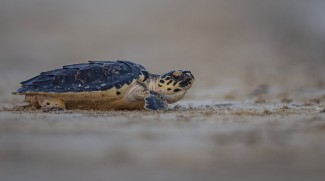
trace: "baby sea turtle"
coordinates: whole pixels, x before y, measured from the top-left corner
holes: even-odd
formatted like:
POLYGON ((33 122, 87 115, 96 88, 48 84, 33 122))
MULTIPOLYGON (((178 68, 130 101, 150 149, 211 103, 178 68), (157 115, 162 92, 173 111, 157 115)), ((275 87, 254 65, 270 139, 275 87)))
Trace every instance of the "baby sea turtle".
POLYGON ((22 86, 13 94, 21 95, 25 95, 25 102, 28 102, 31 107, 41 108, 45 110, 80 109, 113 110, 130 109, 163 110, 167 109, 167 104, 176 102, 183 97, 194 82, 194 78, 190 71, 184 70, 174 70, 162 75, 152 74, 147 71, 143 66, 129 61, 120 60, 118 61, 90 61, 87 63, 67 65, 62 68, 44 72, 28 80, 21 82, 22 86))

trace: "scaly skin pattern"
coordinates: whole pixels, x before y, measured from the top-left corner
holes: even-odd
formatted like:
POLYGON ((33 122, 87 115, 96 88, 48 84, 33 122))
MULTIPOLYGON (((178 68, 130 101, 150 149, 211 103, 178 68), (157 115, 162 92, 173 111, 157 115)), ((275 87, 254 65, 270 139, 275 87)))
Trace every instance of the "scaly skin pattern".
POLYGON ((63 66, 63 68, 45 72, 28 80, 21 82, 22 86, 13 94, 26 95, 25 101, 34 107, 46 110, 57 109, 88 109, 105 110, 136 109, 163 110, 167 108, 167 103, 172 103, 181 99, 194 82, 194 78, 191 72, 183 70, 177 70, 169 72, 163 75, 150 74, 143 66, 129 61, 89 61, 89 63, 76 64, 63 66))

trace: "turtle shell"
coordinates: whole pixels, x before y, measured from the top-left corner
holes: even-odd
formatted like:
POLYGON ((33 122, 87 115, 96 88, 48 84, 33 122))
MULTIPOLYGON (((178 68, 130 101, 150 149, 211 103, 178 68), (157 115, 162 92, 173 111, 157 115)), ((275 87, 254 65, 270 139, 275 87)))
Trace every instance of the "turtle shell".
POLYGON ((141 65, 128 61, 117 60, 119 61, 90 61, 87 63, 67 65, 60 69, 50 70, 52 71, 43 72, 39 75, 32 78, 28 80, 21 82, 22 87, 17 90, 18 93, 39 92, 52 92, 57 93, 78 92, 104 91, 115 87, 117 89, 121 88, 125 84, 129 85, 135 80, 143 79, 141 80, 144 81, 148 78, 148 73, 145 68, 141 65))

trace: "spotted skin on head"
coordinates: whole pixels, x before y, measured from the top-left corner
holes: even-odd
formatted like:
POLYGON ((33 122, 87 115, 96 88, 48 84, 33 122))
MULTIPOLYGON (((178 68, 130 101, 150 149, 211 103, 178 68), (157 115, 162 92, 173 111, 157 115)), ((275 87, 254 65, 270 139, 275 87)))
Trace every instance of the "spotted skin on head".
POLYGON ((191 86, 194 80, 194 76, 192 75, 190 71, 180 70, 175 70, 162 75, 158 83, 158 87, 161 89, 164 89, 169 92, 177 92, 182 91, 180 90, 191 86))

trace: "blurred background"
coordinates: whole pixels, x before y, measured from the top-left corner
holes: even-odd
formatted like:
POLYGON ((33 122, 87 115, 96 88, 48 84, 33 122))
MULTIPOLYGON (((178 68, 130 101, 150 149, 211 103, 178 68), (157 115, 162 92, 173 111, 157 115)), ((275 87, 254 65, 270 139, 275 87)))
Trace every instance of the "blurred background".
POLYGON ((44 180, 124 180, 199 180, 222 180, 226 177, 248 181, 272 180, 324 180, 325 166, 325 133, 325 115, 319 112, 324 109, 325 91, 325 0, 137 0, 0 0, 0 105, 15 105, 23 101, 23 97, 9 94, 18 88, 20 82, 47 70, 51 70, 66 64, 86 62, 90 60, 132 60, 144 65, 152 73, 162 73, 175 69, 190 69, 196 78, 194 85, 181 104, 204 103, 204 110, 197 106, 193 112, 182 109, 161 114, 142 112, 75 112, 53 113, 0 111, 0 175, 7 180, 23 180, 27 181, 44 180), (290 99, 278 99, 275 106, 262 99, 254 102, 263 104, 242 104, 230 106, 231 101, 246 100, 251 95, 257 95, 274 91, 285 98, 288 94, 290 99), (291 94, 298 91, 297 97, 301 97, 306 93, 312 93, 313 101, 296 103, 291 94), (226 104, 219 104, 210 108, 203 98, 220 103, 225 100, 226 104), (285 179, 281 176, 291 176, 292 179, 285 179), (316 92, 322 98, 316 100, 316 92))
POLYGON ((2 0, 0 8, 0 82, 0 101, 12 101, 18 99, 9 94, 19 86, 19 82, 37 74, 41 71, 49 70, 68 64, 83 62, 90 60, 112 60, 121 59, 132 60, 144 65, 152 72, 160 73, 179 68, 192 70, 197 80, 190 95, 212 88, 227 90, 233 89, 238 90, 263 84, 284 88, 324 87, 325 81, 325 73, 324 69, 325 61, 325 1, 317 0, 310 1, 296 0, 277 0, 269 1, 247 0, 236 1, 232 0, 204 0, 200 1, 188 0, 95 0, 91 1, 81 0, 2 0))

